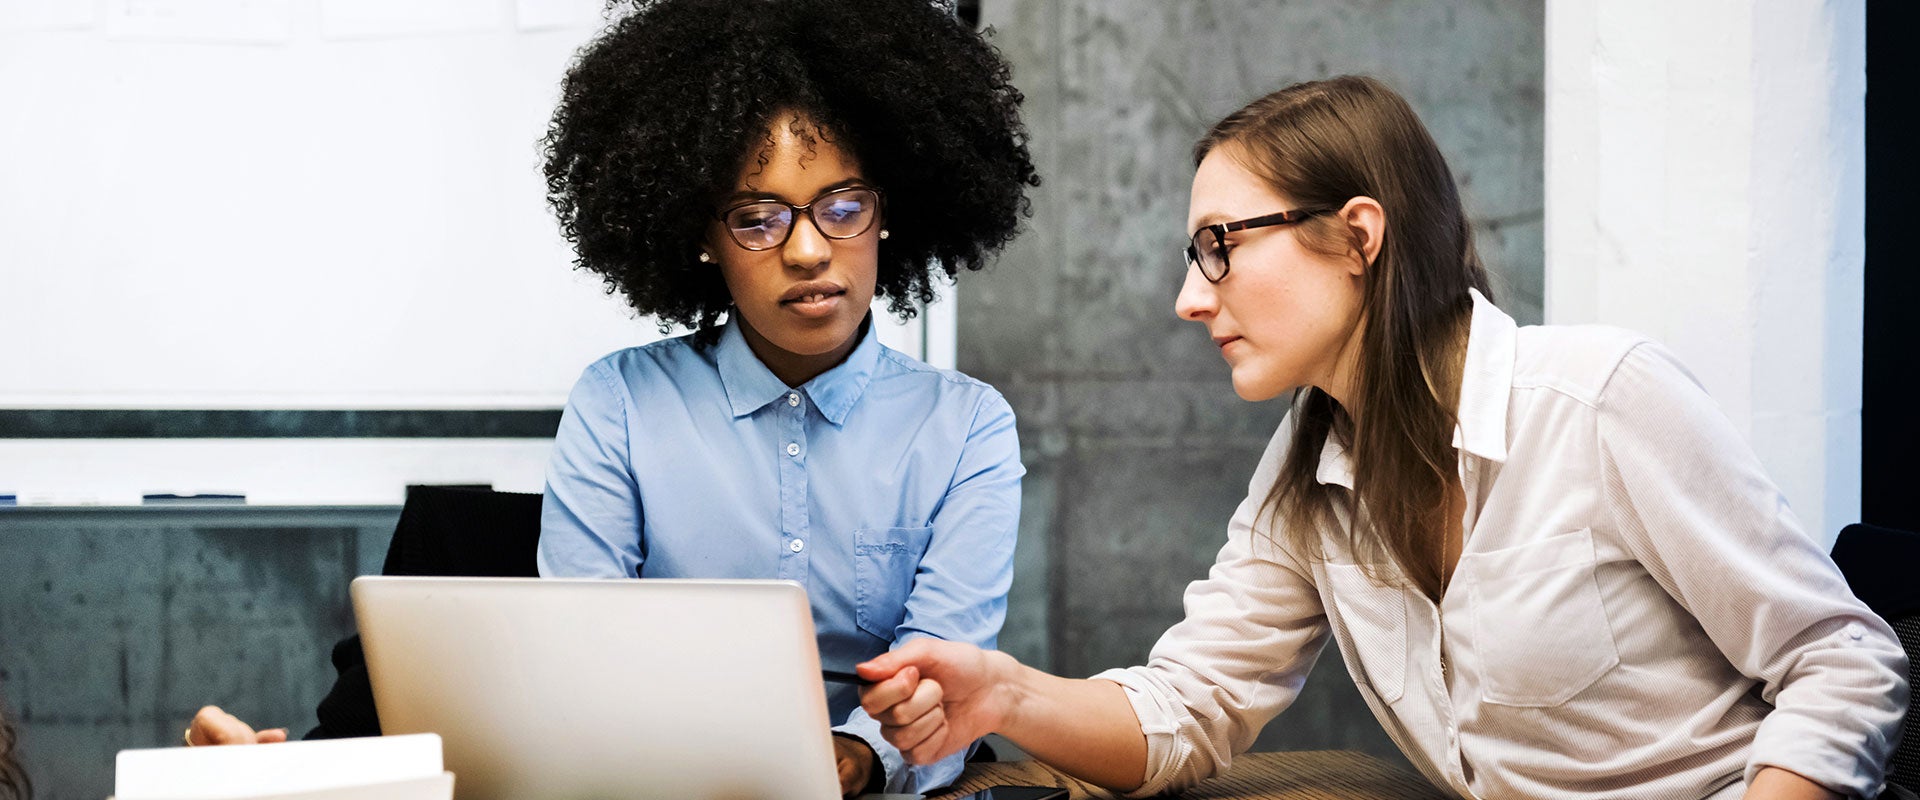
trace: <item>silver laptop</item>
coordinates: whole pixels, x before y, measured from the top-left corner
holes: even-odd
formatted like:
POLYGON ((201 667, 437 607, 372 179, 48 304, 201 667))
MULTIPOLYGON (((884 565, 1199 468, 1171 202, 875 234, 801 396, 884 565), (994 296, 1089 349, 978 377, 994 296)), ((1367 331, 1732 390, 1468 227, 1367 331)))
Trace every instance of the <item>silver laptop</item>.
POLYGON ((459 800, 521 800, 611 798, 678 800, 837 800, 839 793, 814 630, 804 589, 789 581, 596 580, 367 577, 356 578, 350 588, 383 733, 438 733, 459 800))

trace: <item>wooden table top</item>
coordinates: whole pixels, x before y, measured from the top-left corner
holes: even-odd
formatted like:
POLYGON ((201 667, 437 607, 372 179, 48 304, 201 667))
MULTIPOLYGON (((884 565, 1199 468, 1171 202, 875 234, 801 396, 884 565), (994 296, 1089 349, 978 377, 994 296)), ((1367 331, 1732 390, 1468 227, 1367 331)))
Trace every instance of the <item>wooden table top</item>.
MULTIPOLYGON (((1193 800, 1446 800, 1450 796, 1432 786, 1423 777, 1388 762, 1354 751, 1245 753, 1235 758, 1230 770, 1176 796, 1193 800)), ((970 764, 950 789, 929 795, 930 799, 956 796, 1002 784, 1062 787, 1070 790, 1072 800, 1109 800, 1119 795, 1075 779, 1033 760, 970 764)))

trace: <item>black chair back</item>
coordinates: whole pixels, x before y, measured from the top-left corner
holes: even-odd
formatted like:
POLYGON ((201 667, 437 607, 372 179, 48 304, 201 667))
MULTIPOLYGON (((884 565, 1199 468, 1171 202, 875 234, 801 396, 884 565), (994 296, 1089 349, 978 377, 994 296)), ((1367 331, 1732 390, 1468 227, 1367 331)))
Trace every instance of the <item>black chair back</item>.
POLYGON ((1920 534, 1856 523, 1842 530, 1831 553, 1855 595, 1892 626, 1908 657, 1909 705, 1902 727, 1903 738, 1889 765, 1889 782, 1912 792, 1920 792, 1920 714, 1913 713, 1914 697, 1920 689, 1920 645, 1920 569, 1920 534))
POLYGON ((446 486, 410 486, 382 571, 384 575, 482 577, 538 577, 535 555, 539 538, 542 495, 498 492, 488 487, 446 486))
MULTIPOLYGON (((543 495, 497 492, 488 487, 460 486, 410 486, 382 569, 384 575, 482 577, 538 577, 536 557, 543 495)), ((377 736, 381 732, 358 634, 336 644, 330 657, 337 672, 336 684, 316 708, 319 725, 305 735, 307 739, 377 736)))

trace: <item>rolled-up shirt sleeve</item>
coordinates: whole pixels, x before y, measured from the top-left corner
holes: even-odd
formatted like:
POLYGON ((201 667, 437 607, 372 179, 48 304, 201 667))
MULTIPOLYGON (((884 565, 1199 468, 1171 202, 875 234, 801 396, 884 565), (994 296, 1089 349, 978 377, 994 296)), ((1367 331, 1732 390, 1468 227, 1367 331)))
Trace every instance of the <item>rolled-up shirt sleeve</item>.
POLYGON ((1741 673, 1761 682, 1761 698, 1775 706, 1758 728, 1745 774, 1749 783, 1762 766, 1784 768, 1842 794, 1870 797, 1880 793, 1907 699, 1906 658, 1890 627, 1855 598, 1824 549, 1802 527, 1740 433, 1668 351, 1644 342, 1624 357, 1601 393, 1597 428, 1607 502, 1622 540, 1666 591, 1695 616, 1713 642, 1741 673))
POLYGON ((1291 437, 1292 425, 1283 423, 1266 450, 1244 499, 1228 523, 1228 537, 1206 579, 1191 583, 1184 594, 1185 618, 1159 638, 1145 666, 1105 671, 1093 677, 1121 684, 1134 708, 1148 745, 1145 783, 1127 796, 1143 797, 1186 788, 1229 768, 1233 756, 1249 748, 1263 726, 1295 700, 1329 635, 1324 606, 1307 570, 1283 549, 1261 509, 1291 437))
POLYGON ((637 481, 631 469, 627 393, 622 379, 606 359, 591 365, 573 388, 559 424, 547 472, 536 564, 542 577, 637 577, 644 558, 640 534, 642 517, 637 481))

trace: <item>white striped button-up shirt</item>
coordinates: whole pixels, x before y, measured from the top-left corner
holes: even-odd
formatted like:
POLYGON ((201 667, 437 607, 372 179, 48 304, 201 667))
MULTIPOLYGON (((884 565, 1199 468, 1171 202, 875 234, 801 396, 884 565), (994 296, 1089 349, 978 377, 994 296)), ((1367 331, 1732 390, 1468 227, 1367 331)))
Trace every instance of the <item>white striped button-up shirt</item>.
MULTIPOLYGON (((1464 551, 1440 604, 1416 590, 1375 584, 1344 545, 1349 519, 1339 513, 1322 561, 1292 554, 1259 510, 1284 457, 1293 427, 1284 421, 1262 459, 1210 574, 1185 592, 1186 618, 1158 641, 1146 666, 1099 674, 1125 687, 1148 741, 1147 780, 1139 795, 1185 786, 1218 772, 1295 698, 1329 633, 1377 719, 1414 764, 1437 786, 1474 798, 1735 798, 1763 765, 1785 768, 1841 793, 1877 794, 1906 702, 1905 657, 1890 629, 1856 599, 1819 543, 1805 532, 1741 435, 1666 349, 1632 333, 1599 327, 1520 327, 1476 292, 1455 440, 1465 495, 1464 551)), ((1342 448, 1329 439, 1321 451, 1317 480, 1350 492, 1354 468, 1342 448)))

